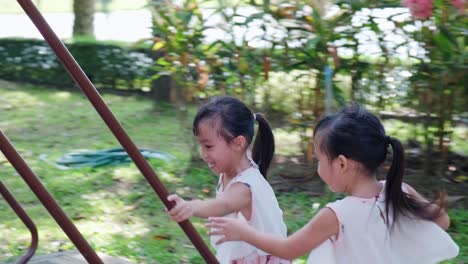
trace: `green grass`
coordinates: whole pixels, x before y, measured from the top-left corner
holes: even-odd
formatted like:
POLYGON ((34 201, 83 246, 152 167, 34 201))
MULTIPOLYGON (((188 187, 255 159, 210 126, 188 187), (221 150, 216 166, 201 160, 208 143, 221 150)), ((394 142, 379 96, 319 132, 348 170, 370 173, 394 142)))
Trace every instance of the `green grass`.
MULTIPOLYGON (((135 263, 203 263, 202 259, 178 225, 170 221, 164 211, 164 207, 138 170, 133 164, 92 168, 61 170, 38 158, 43 154, 50 161, 68 152, 78 149, 104 149, 120 146, 114 137, 87 100, 78 92, 51 89, 30 85, 19 85, 0 81, 0 128, 8 137, 28 164, 95 250, 109 255, 126 257, 135 263)), ((169 190, 187 198, 205 198, 214 196, 216 179, 203 164, 190 164, 187 140, 192 135, 178 125, 174 109, 167 105, 157 105, 147 98, 135 97, 126 97, 104 94, 103 98, 123 125, 138 147, 167 152, 177 158, 169 163, 151 159, 150 164, 169 190)), ((33 219, 38 227, 40 240, 37 254, 42 254, 72 249, 74 246, 4 157, 0 153, 0 179, 9 189, 33 219)), ((29 233, 5 202, 0 198, 0 262, 13 261, 26 251, 30 238, 29 233)), ((317 210, 335 197, 332 193, 319 197, 314 197, 302 192, 278 193, 278 200, 283 210, 289 233, 296 231, 311 219, 317 210)), ((453 221, 450 231, 462 250, 458 259, 448 263, 468 263, 468 253, 464 245, 468 245, 467 228, 468 211, 462 207, 449 212, 453 221)), ((208 240, 202 219, 193 219, 192 223, 206 241, 208 240)), ((280 143, 280 152, 287 153, 294 150, 282 148, 280 143)), ((302 257, 294 263, 305 263, 306 258, 302 257)), ((283 135, 283 140, 291 140, 287 135, 283 135)))

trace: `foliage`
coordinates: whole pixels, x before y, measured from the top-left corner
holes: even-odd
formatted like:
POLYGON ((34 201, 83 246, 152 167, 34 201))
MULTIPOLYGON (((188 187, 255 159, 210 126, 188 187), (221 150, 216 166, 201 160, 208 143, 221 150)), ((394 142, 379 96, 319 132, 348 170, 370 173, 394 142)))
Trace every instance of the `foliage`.
MULTIPOLYGON (((149 79, 148 75, 149 68, 152 63, 151 58, 147 55, 145 50, 127 48, 114 44, 110 44, 86 41, 65 44, 66 46, 87 75, 97 88, 132 89, 141 89, 148 86, 149 79)), ((15 81, 48 84, 66 86, 70 86, 73 82, 62 65, 46 42, 42 40, 24 39, 0 39, 0 78, 15 81)))
MULTIPOLYGON (((94 51, 79 61, 87 72, 91 72, 98 87, 138 87, 149 86, 148 79, 168 79, 171 102, 177 102, 179 111, 177 117, 187 132, 190 128, 186 104, 218 94, 227 94, 239 97, 256 110, 288 124, 291 132, 300 133, 303 155, 312 153, 311 134, 314 124, 320 116, 339 107, 345 102, 354 100, 365 104, 375 112, 398 110, 401 114, 418 116, 424 125, 423 136, 416 139, 424 141, 428 165, 434 149, 445 154, 453 144, 453 132, 460 123, 466 123, 466 57, 465 2, 460 0, 406 0, 402 2, 394 0, 287 1, 216 1, 187 0, 181 1, 153 0, 149 5, 153 14, 153 37, 147 45, 154 63, 148 62, 148 56, 129 59, 123 50, 95 55, 94 51), (110 59, 122 60, 122 63, 101 64, 110 59), (216 40, 208 43, 206 38, 214 36, 216 40), (418 18, 413 20, 411 14, 418 18)), ((71 83, 62 71, 54 74, 56 61, 48 59, 45 63, 27 62, 34 66, 16 68, 15 61, 31 57, 30 53, 14 55, 14 59, 9 59, 6 68, 0 67, 0 75, 11 78, 21 72, 15 79, 27 80, 31 76, 71 83), (36 68, 42 69, 42 64, 53 65, 51 73, 35 73, 36 68)), ((151 90, 158 95, 162 83, 152 82, 151 90)), ((192 149, 194 158, 197 153, 192 149)))
POLYGON ((152 2, 153 18, 153 33, 155 37, 152 49, 156 54, 155 69, 156 75, 154 78, 158 78, 164 74, 170 75, 175 81, 175 85, 171 87, 171 101, 176 102, 190 102, 197 88, 200 87, 197 82, 201 70, 200 59, 203 51, 200 49, 203 36, 202 32, 206 29, 203 25, 203 19, 197 2, 193 0, 187 0, 178 5, 169 1, 162 1, 156 0, 152 2))
POLYGON ((445 155, 448 151, 453 132, 454 122, 454 116, 466 113, 466 97, 468 93, 466 82, 466 32, 464 28, 467 22, 465 13, 466 1, 430 0, 426 1, 405 1, 411 12, 413 20, 403 21, 402 29, 418 43, 423 52, 411 56, 419 62, 412 69, 410 97, 414 98, 408 105, 425 115, 423 122, 425 129, 424 140, 427 156, 427 171, 430 171, 430 157, 435 144, 440 152, 445 155))

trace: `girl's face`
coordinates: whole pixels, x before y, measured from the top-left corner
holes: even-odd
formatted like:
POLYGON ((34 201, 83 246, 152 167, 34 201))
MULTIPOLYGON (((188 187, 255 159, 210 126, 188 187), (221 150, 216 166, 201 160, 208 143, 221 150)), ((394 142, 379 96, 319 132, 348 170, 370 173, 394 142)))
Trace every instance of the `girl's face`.
POLYGON ((318 173, 321 178, 330 188, 334 192, 343 192, 345 188, 344 183, 343 185, 342 179, 343 175, 341 175, 340 170, 341 164, 340 166, 340 162, 337 157, 333 160, 329 160, 326 154, 322 152, 318 144, 314 144, 315 157, 318 161, 318 173))
POLYGON ((223 172, 229 174, 233 170, 232 165, 236 159, 236 152, 232 146, 218 133, 219 129, 219 123, 212 120, 208 119, 207 120, 203 120, 199 123, 197 141, 199 142, 201 150, 201 156, 203 160, 207 163, 210 169, 214 174, 218 175, 223 172))

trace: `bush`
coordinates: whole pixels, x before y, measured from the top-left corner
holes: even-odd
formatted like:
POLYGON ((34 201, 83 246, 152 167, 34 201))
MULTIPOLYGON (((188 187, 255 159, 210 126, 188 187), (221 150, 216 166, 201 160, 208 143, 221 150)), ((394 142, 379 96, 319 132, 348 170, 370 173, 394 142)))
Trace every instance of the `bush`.
MULTIPOLYGON (((79 42, 75 43, 65 44, 78 63, 97 88, 132 89, 140 89, 145 86, 149 87, 150 68, 152 65, 152 60, 147 50, 125 48, 115 44, 110 44, 94 42, 79 42)), ((63 86, 72 85, 73 81, 56 57, 52 50, 46 42, 42 40, 28 39, 0 39, 0 78, 13 81, 27 82, 63 86)))

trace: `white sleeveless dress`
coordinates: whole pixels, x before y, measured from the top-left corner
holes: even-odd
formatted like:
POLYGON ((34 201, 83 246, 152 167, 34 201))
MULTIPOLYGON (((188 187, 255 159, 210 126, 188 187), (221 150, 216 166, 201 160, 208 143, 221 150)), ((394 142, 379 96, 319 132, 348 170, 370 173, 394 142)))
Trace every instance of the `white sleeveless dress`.
POLYGON ((337 216, 340 226, 338 238, 333 241, 327 240, 322 245, 311 252, 307 263, 338 264, 398 264, 402 263, 421 264, 432 264, 458 256, 459 248, 445 231, 433 222, 412 217, 401 216, 390 232, 385 222, 385 203, 384 190, 374 198, 367 199, 349 196, 343 199, 327 204, 327 207, 334 211, 337 216))
MULTIPOLYGON (((249 221, 246 220, 240 212, 236 213, 232 213, 223 217, 237 218, 245 221, 254 228, 262 232, 284 237, 286 237, 287 233, 286 225, 283 220, 282 213, 273 190, 269 184, 262 175, 254 163, 253 166, 242 172, 231 180, 227 186, 223 189, 221 184, 223 175, 220 176, 217 193, 217 197, 223 195, 224 190, 227 190, 233 184, 237 182, 241 182, 250 188, 252 195, 252 213, 249 221)), ((276 264, 291 263, 290 261, 284 260, 266 253, 243 241, 235 241, 225 242, 219 245, 214 244, 219 238, 219 236, 211 236, 211 245, 216 249, 216 256, 221 264, 276 264)))

